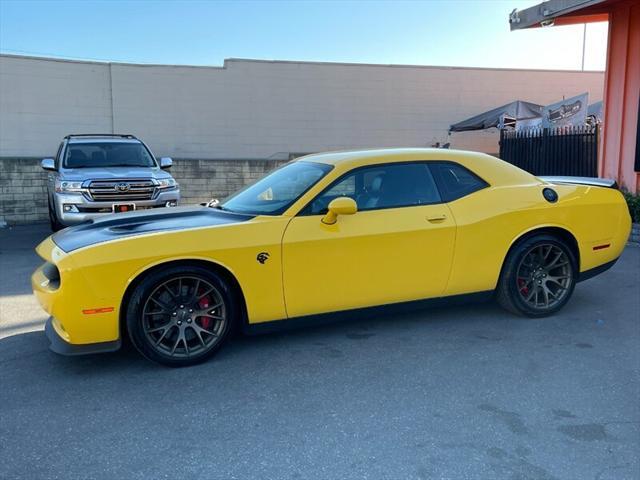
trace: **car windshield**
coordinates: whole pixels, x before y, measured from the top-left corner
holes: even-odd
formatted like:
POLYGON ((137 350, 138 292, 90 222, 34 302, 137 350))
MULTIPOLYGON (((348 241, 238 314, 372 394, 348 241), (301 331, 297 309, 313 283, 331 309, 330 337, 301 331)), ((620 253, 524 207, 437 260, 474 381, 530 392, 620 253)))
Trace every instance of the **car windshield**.
POLYGON ((155 161, 142 143, 124 142, 83 142, 81 143, 70 143, 67 147, 65 154, 63 165, 66 168, 82 168, 129 167, 152 167, 156 166, 155 161))
POLYGON ((332 169, 331 165, 305 161, 298 161, 286 165, 276 170, 259 181, 232 195, 217 208, 234 212, 256 214, 277 215, 282 213, 332 169))

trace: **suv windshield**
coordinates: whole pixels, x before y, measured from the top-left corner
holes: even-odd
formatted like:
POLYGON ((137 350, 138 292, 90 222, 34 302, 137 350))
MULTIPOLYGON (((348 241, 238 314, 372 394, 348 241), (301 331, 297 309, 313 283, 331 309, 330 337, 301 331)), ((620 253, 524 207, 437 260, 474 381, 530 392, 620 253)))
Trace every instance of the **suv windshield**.
POLYGON ((262 179, 231 196, 219 208, 234 212, 243 213, 275 215, 282 213, 332 169, 332 165, 303 161, 298 161, 286 165, 276 170, 262 179))
POLYGON ((81 143, 71 143, 67 145, 63 165, 66 168, 117 167, 156 167, 155 161, 142 143, 123 142, 83 142, 81 143))

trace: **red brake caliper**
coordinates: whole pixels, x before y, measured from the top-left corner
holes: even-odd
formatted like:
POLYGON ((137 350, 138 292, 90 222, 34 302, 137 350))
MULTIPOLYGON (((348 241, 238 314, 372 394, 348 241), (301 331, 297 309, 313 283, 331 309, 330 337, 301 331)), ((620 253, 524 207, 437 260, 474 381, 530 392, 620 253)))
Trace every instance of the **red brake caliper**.
POLYGON ((518 285, 521 292, 525 295, 527 295, 529 290, 527 286, 526 288, 526 283, 527 283, 525 279, 518 279, 518 285))
MULTIPOLYGON (((209 308, 210 305, 210 301, 209 296, 203 296, 198 302, 198 304, 201 309, 205 309, 209 308)), ((200 321, 202 328, 207 329, 209 329, 211 325, 211 318, 209 317, 200 317, 200 321)))

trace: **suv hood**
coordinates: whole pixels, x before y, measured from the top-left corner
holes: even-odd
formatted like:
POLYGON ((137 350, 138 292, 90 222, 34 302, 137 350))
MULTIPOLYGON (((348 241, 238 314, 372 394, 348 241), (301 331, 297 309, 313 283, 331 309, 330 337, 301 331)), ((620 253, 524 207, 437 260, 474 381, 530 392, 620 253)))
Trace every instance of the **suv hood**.
POLYGON ((54 234, 51 238, 63 251, 68 252, 96 244, 131 236, 135 236, 162 231, 170 231, 202 227, 233 224, 250 220, 255 216, 223 211, 209 207, 176 207, 123 213, 119 213, 105 216, 99 219, 89 220, 76 226, 64 229, 54 234))
POLYGON ((157 167, 101 167, 97 168, 87 168, 61 169, 61 175, 64 180, 71 181, 100 180, 116 180, 120 179, 125 180, 131 179, 150 178, 162 179, 172 177, 169 173, 157 167))

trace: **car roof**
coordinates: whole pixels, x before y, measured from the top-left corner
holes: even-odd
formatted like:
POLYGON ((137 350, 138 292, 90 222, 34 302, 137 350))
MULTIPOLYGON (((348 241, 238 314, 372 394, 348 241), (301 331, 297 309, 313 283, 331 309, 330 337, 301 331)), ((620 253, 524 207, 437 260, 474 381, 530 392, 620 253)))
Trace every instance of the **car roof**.
POLYGON ((340 172, 363 166, 390 163, 412 161, 447 161, 459 163, 472 171, 488 182, 495 185, 517 184, 530 183, 536 179, 529 173, 492 155, 478 152, 451 149, 433 148, 384 148, 376 149, 330 152, 326 153, 307 155, 296 160, 322 163, 332 165, 340 172))
POLYGON ((69 144, 95 143, 128 143, 137 144, 141 143, 139 139, 121 138, 111 138, 98 136, 92 137, 84 136, 80 138, 76 138, 72 137, 67 140, 69 144))
POLYGON ((353 150, 338 151, 307 155, 298 159, 299 160, 311 161, 335 165, 346 163, 373 160, 383 158, 388 162, 412 160, 422 159, 427 160, 436 158, 445 160, 451 158, 458 158, 461 156, 477 156, 486 154, 468 151, 437 148, 383 148, 379 149, 353 150))

